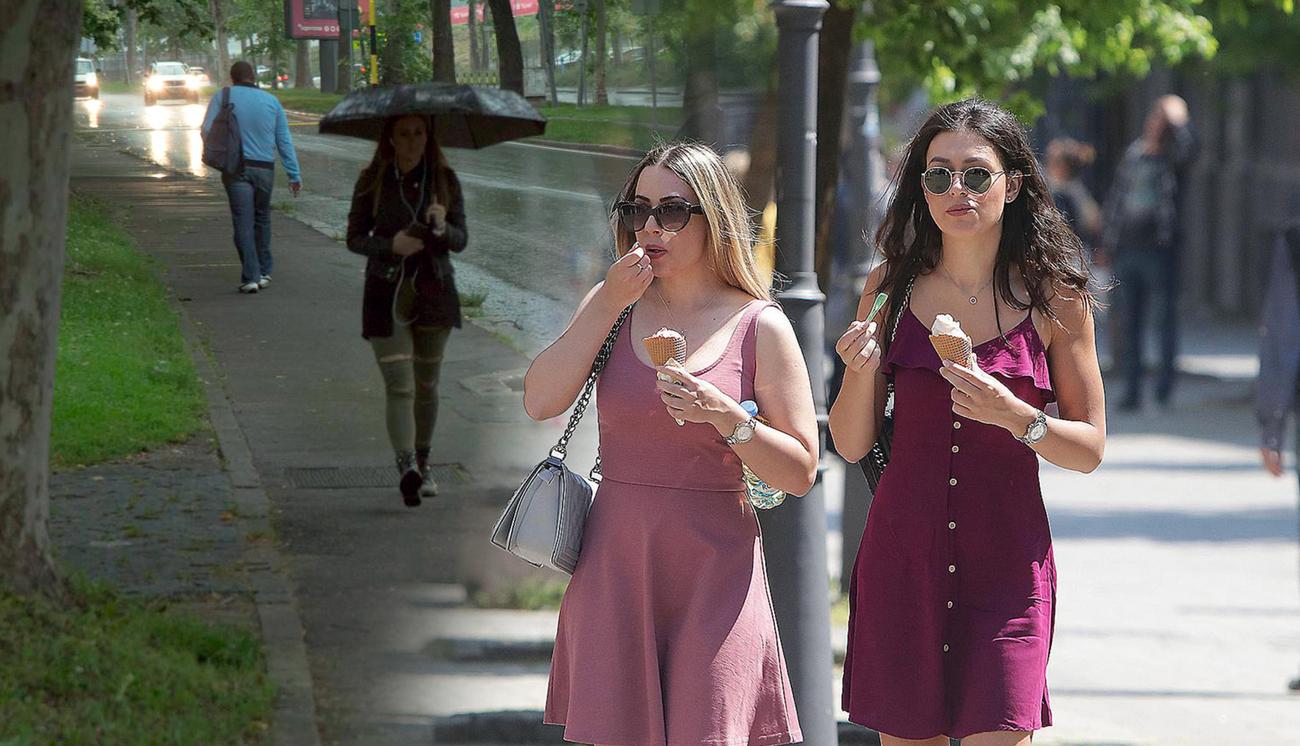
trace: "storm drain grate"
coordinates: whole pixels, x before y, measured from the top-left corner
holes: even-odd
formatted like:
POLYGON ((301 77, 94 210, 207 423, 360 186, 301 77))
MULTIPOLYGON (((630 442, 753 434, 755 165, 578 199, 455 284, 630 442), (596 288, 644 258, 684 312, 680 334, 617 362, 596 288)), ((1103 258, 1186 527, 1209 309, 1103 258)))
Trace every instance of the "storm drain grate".
MULTIPOLYGON (((396 485, 397 475, 395 467, 349 467, 293 468, 286 469, 286 477, 294 488, 307 489, 386 488, 396 485)), ((459 463, 432 465, 435 480, 441 484, 463 484, 469 481, 469 475, 459 463)))

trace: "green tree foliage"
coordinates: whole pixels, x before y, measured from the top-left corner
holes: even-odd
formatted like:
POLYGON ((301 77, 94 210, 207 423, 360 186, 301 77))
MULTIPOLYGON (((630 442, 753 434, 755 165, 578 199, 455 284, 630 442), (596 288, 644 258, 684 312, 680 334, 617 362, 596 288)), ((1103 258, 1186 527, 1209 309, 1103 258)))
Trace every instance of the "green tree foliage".
POLYGON ((92 39, 98 48, 104 50, 116 49, 123 16, 128 8, 136 9, 142 27, 149 26, 160 30, 158 39, 165 47, 177 48, 203 41, 210 41, 213 33, 209 17, 207 0, 85 0, 83 7, 83 36, 92 39))

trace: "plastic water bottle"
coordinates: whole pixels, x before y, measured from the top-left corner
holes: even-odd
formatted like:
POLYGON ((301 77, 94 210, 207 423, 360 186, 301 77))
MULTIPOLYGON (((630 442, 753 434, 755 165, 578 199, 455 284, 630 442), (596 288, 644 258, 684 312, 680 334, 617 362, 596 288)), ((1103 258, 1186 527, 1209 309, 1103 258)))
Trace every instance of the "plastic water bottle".
MULTIPOLYGON (((756 509, 772 509, 782 504, 786 496, 784 492, 769 485, 753 473, 747 466, 742 463, 742 473, 747 489, 749 501, 756 509)), ((750 417, 758 418, 758 406, 752 399, 741 402, 741 406, 750 417)))

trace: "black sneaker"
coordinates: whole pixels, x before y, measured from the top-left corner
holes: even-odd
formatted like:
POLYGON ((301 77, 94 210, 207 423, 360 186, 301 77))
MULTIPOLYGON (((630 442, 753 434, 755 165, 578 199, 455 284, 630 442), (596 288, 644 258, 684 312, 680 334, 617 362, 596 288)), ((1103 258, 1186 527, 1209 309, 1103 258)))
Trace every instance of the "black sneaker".
POLYGON ((403 497, 404 504, 409 507, 415 507, 421 504, 420 490, 423 482, 423 478, 417 466, 414 452, 403 452, 397 454, 396 461, 400 476, 399 483, 399 488, 403 497))

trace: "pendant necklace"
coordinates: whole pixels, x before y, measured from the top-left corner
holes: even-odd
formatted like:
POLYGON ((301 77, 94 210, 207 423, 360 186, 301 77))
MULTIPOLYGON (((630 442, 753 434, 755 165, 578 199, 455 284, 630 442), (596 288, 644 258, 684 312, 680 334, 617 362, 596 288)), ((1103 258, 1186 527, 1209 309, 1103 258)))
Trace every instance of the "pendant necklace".
POLYGON ((942 271, 952 284, 964 294, 969 294, 968 301, 971 306, 977 305, 978 301, 978 296, 993 283, 993 277, 987 281, 973 294, 968 293, 942 264, 938 264, 938 268, 942 271))

